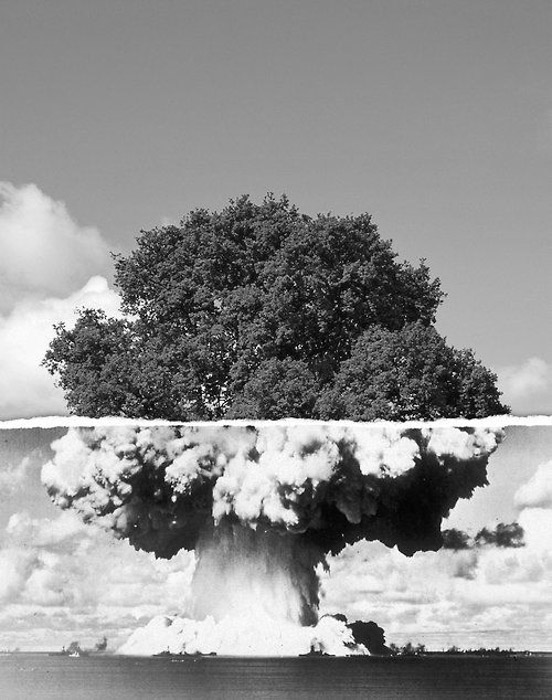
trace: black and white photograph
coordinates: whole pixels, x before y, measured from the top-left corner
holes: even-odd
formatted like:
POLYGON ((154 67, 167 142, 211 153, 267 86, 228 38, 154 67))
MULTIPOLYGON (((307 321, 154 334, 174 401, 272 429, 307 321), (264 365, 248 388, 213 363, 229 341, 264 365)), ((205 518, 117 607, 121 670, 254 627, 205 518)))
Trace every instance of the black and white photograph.
POLYGON ((552 5, 544 0, 101 0, 4 0, 0 9, 0 695, 8 700, 121 698, 254 700, 309 698, 549 698, 552 692, 552 352, 550 221, 552 217, 552 5))

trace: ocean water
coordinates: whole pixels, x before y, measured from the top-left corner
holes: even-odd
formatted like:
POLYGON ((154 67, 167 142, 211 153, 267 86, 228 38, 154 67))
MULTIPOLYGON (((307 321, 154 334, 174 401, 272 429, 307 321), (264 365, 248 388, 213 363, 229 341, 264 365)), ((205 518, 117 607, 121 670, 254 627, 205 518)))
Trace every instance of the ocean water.
POLYGON ((552 657, 483 658, 479 657, 321 658, 253 659, 207 657, 174 659, 169 658, 93 657, 53 657, 43 654, 19 654, 0 657, 0 697, 4 700, 58 700, 139 699, 158 700, 247 699, 359 698, 446 699, 487 698, 525 700, 529 698, 552 699, 552 657))

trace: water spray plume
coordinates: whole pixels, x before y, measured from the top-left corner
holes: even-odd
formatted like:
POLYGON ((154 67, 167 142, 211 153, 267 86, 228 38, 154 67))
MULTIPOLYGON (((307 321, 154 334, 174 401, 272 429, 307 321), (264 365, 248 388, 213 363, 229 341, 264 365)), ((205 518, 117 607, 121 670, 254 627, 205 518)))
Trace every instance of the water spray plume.
POLYGON ((43 467, 42 478, 53 501, 62 508, 74 508, 86 522, 94 522, 138 548, 168 559, 182 549, 194 550, 197 562, 192 587, 192 603, 186 618, 159 618, 133 636, 122 650, 133 653, 188 652, 295 654, 316 650, 343 654, 366 653, 342 620, 331 617, 318 618, 319 586, 317 568, 326 565, 326 557, 362 539, 377 540, 408 555, 420 550, 436 550, 442 545, 441 523, 460 498, 469 498, 476 487, 485 485, 487 459, 500 441, 500 431, 486 429, 437 427, 411 429, 398 426, 315 424, 241 426, 115 427, 73 429, 53 444, 55 458, 43 467))

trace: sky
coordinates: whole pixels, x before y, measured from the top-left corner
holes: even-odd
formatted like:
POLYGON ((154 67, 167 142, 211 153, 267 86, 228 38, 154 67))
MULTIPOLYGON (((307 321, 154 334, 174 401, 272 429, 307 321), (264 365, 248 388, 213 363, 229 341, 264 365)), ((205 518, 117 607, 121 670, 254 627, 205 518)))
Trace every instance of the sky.
MULTIPOLYGON (((448 295, 438 315, 438 328, 456 347, 470 347, 498 376, 505 400, 517 415, 552 413, 552 348, 550 248, 552 141, 552 5, 546 0, 342 0, 230 0, 226 1, 140 0, 4 0, 0 12, 0 419, 65 414, 65 401, 40 363, 57 322, 71 323, 78 307, 91 306, 118 314, 110 251, 129 253, 140 230, 177 221, 192 208, 221 209, 230 198, 247 192, 258 202, 266 192, 285 193, 305 213, 372 214, 383 237, 392 239, 399 256, 413 262, 424 257, 448 295)), ((163 599, 177 608, 192 571, 189 558, 163 563, 93 534, 52 510, 37 475, 52 436, 39 431, 2 442, 0 468, 2 551, 14 575, 0 577, 7 603, 0 614, 0 646, 30 643, 65 643, 83 626, 89 644, 104 634, 121 635, 158 610, 163 599), (110 552, 119 559, 120 569, 106 572, 109 594, 86 582, 88 574, 110 552)), ((448 620, 471 620, 462 643, 480 629, 500 629, 511 640, 515 624, 550 630, 550 555, 530 548, 516 553, 484 553, 461 566, 452 554, 422 556, 420 567, 436 567, 436 601, 448 590, 454 605, 448 620), (503 612, 486 586, 494 565, 504 576, 503 612), (470 579, 492 598, 468 605, 470 579), (532 587, 531 616, 519 599, 521 582, 532 587), (473 579, 455 576, 461 568, 473 579)), ((490 466, 491 486, 455 512, 453 524, 467 529, 519 516, 514 494, 552 457, 552 442, 546 429, 519 429, 518 438, 505 441, 490 466)), ((439 645, 449 643, 420 600, 403 600, 402 618, 394 617, 406 576, 418 592, 425 585, 420 573, 386 553, 375 552, 381 577, 386 570, 398 587, 382 610, 386 628, 439 645), (424 621, 426 637, 414 634, 424 621)), ((325 606, 345 604, 342 587, 329 582, 325 606)), ((357 599, 377 603, 377 583, 370 592, 352 588, 357 599)), ((352 555, 356 564, 372 560, 362 552, 352 555)), ((352 566, 345 556, 334 568, 352 566)))
POLYGON ((491 0, 287 1, 231 0, 227 2, 100 0, 92 4, 79 0, 7 0, 0 9, 0 181, 0 367, 0 418, 64 412, 64 401, 43 369, 37 369, 55 322, 72 318, 74 305, 106 305, 112 311, 116 301, 99 279, 93 281, 94 296, 86 286, 91 277, 112 280, 110 251, 129 252, 140 230, 177 220, 194 207, 220 208, 231 198, 247 192, 257 201, 268 191, 284 193, 306 213, 372 214, 384 238, 392 239, 399 256, 414 262, 424 256, 448 295, 438 316, 438 328, 456 347, 472 347, 483 362, 498 372, 505 399, 519 415, 552 411, 550 232, 552 144, 551 5, 546 1, 491 0))
MULTIPOLYGON (((456 527, 473 536, 483 527, 494 529, 499 522, 519 522, 525 530, 525 547, 510 549, 488 545, 463 551, 417 552, 411 559, 378 543, 358 543, 329 560, 329 572, 322 574, 321 614, 345 613, 349 619, 374 620, 384 628, 388 644, 423 643, 432 648, 495 646, 552 651, 552 426, 506 426, 502 442, 490 458, 488 469, 489 485, 458 504, 442 527, 456 527)), ((67 428, 0 429, 0 649, 53 650, 77 640, 90 648, 105 635, 114 650, 136 629, 145 626, 154 615, 184 613, 189 603, 194 560, 192 553, 182 551, 170 560, 156 559, 153 554, 134 550, 126 540, 118 540, 91 524, 85 526, 73 512, 59 510, 51 502, 41 481, 41 467, 54 457, 51 444, 66 433, 67 428)))

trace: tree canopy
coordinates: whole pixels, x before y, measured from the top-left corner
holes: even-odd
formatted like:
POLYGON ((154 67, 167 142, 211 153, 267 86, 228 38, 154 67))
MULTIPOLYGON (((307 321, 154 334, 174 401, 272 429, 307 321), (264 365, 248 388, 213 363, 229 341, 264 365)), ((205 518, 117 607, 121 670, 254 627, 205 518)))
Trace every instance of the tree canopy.
POLYGON ((95 417, 110 415, 179 420, 205 420, 225 418, 275 419, 289 416, 328 419, 433 419, 441 417, 479 417, 507 412, 501 401, 495 378, 469 351, 452 349, 434 328, 435 314, 443 296, 438 279, 432 279, 423 259, 416 267, 398 260, 390 242, 382 239, 369 214, 341 217, 325 213, 312 218, 303 214, 284 197, 266 196, 262 204, 254 204, 247 195, 231 201, 220 213, 199 209, 190 212, 179 224, 141 232, 135 249, 127 256, 115 256, 115 279, 122 301, 123 318, 107 318, 103 312, 83 309, 73 329, 59 324, 43 363, 57 378, 72 412, 95 417))

